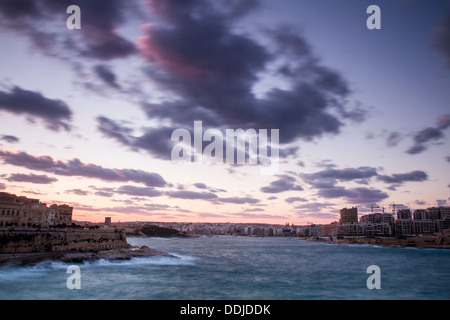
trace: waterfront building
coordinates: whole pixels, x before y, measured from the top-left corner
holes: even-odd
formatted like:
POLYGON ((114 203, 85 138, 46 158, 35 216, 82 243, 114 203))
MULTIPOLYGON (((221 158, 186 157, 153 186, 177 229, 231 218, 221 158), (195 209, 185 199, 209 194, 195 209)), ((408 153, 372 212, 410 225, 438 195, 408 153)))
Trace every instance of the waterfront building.
POLYGON ((411 219, 397 219, 395 222, 395 234, 398 235, 409 235, 413 234, 413 220, 411 219))
POLYGON ((387 237, 392 235, 392 227, 389 223, 383 222, 379 223, 368 223, 366 226, 366 234, 364 235, 371 237, 378 236, 382 236, 387 237))
POLYGON ((61 225, 70 225, 72 221, 72 216, 73 208, 66 205, 58 205, 54 204, 49 207, 44 203, 42 203, 37 199, 33 199, 3 192, 0 192, 0 227, 47 227, 61 225))
POLYGON ((430 234, 436 232, 436 225, 435 221, 431 220, 427 220, 423 219, 424 220, 417 219, 419 220, 413 220, 412 228, 412 232, 417 235, 430 234))
POLYGON ((437 220, 441 219, 440 210, 441 212, 440 208, 436 207, 431 207, 426 209, 427 213, 427 218, 431 220, 437 220))
POLYGON ((442 230, 450 229, 450 207, 440 207, 440 216, 442 220, 442 230))
POLYGON ((415 221, 416 220, 426 220, 428 219, 427 214, 427 210, 423 209, 419 209, 415 210, 413 216, 415 221))
POLYGON ((363 223, 343 223, 345 224, 340 224, 338 227, 337 235, 340 236, 365 236, 366 232, 367 224, 363 223))
POLYGON ((358 222, 358 212, 357 207, 353 207, 349 209, 348 208, 344 208, 340 210, 340 222, 341 224, 348 223, 354 223, 358 222))
POLYGON ((401 209, 397 211, 397 219, 403 220, 407 220, 412 219, 411 209, 401 209))

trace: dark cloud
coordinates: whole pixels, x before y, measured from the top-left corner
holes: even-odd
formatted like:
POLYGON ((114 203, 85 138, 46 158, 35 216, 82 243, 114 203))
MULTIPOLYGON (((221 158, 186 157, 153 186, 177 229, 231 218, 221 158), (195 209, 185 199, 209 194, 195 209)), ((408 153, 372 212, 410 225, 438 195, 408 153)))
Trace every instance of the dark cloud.
POLYGON ((402 137, 401 133, 394 131, 389 134, 386 140, 386 143, 388 147, 394 147, 398 145, 402 138, 402 137))
POLYGON ((16 114, 24 114, 30 117, 37 117, 45 121, 48 128, 57 131, 63 128, 69 131, 70 127, 66 122, 71 120, 72 112, 68 106, 64 101, 56 99, 51 99, 44 97, 41 93, 27 90, 14 86, 10 92, 0 91, 0 110, 16 114))
POLYGON ((384 175, 380 175, 376 178, 379 180, 388 183, 393 183, 400 184, 406 182, 414 181, 416 182, 425 181, 428 179, 428 175, 423 171, 419 170, 416 170, 411 172, 402 174, 394 174, 390 176, 384 175))
POLYGON ((198 192, 185 190, 182 190, 178 191, 169 191, 164 194, 172 198, 187 199, 193 199, 197 200, 198 199, 209 200, 214 199, 219 197, 216 194, 208 192, 198 192))
POLYGON ((0 190, 5 190, 6 189, 6 185, 4 183, 0 183, 0 190))
MULTIPOLYGON (((145 35, 138 39, 139 52, 147 61, 145 72, 152 82, 156 84, 171 98, 159 103, 151 103, 143 99, 141 105, 149 118, 162 120, 170 125, 160 128, 150 128, 141 137, 133 137, 124 128, 110 125, 114 120, 109 119, 109 124, 99 121, 99 129, 108 136, 127 146, 148 151, 158 158, 167 159, 170 152, 170 135, 174 128, 191 128, 194 120, 202 120, 205 128, 280 129, 280 139, 283 144, 300 138, 310 140, 326 134, 338 134, 347 120, 358 121, 364 119, 364 111, 359 107, 351 109, 345 105, 351 90, 346 80, 337 72, 321 64, 304 38, 288 27, 275 28, 262 34, 273 46, 262 45, 253 35, 234 32, 235 22, 258 7, 260 1, 223 1, 218 5, 209 1, 149 1, 148 3, 158 22, 144 30, 145 35), (291 72, 281 75, 291 86, 290 90, 274 88, 265 93, 263 97, 257 97, 253 91, 261 76, 269 77, 268 67, 283 60, 291 72)), ((292 155, 295 149, 286 149, 286 155, 292 155)))
POLYGON ((450 14, 449 14, 439 23, 435 37, 435 41, 434 46, 437 51, 440 52, 446 61, 448 67, 450 67, 450 14))
POLYGON ((98 77, 109 86, 110 86, 116 89, 120 89, 120 85, 117 83, 117 79, 116 76, 112 70, 108 66, 101 64, 95 66, 94 70, 98 77))
POLYGON ((335 169, 326 169, 315 173, 307 174, 302 174, 302 176, 307 182, 317 185, 321 183, 325 183, 327 185, 336 183, 336 181, 347 181, 361 179, 367 179, 378 175, 376 168, 368 167, 361 167, 357 168, 335 169))
POLYGON ((116 141, 126 146, 135 151, 140 150, 144 150, 150 153, 157 158, 167 160, 171 159, 171 153, 174 145, 171 141, 171 136, 174 129, 168 127, 154 128, 150 128, 146 130, 145 134, 139 137, 132 136, 132 129, 123 124, 103 116, 97 118, 98 130, 103 133, 103 135, 116 141))
POLYGON ((57 181, 57 179, 52 177, 49 177, 45 175, 25 174, 21 174, 15 173, 17 174, 11 174, 11 175, 7 180, 11 182, 27 182, 37 184, 50 184, 57 181))
POLYGON ((11 135, 4 135, 0 137, 0 140, 3 140, 9 143, 17 143, 21 140, 19 138, 11 135))
POLYGON ((406 152, 412 155, 418 154, 423 152, 428 148, 428 144, 432 142, 438 142, 444 138, 444 130, 450 127, 450 114, 443 114, 438 117, 437 123, 435 127, 429 127, 419 131, 413 136, 414 143, 406 152))
POLYGON ((195 183, 194 186, 201 189, 206 189, 208 188, 206 184, 202 183, 195 183))
POLYGON ((98 126, 97 127, 99 131, 103 133, 106 137, 114 139, 120 142, 125 145, 130 144, 128 135, 132 132, 132 129, 126 127, 120 124, 105 117, 97 117, 98 126))
POLYGON ((289 197, 285 199, 285 202, 289 203, 298 202, 307 202, 308 200, 304 198, 298 197, 289 197))
POLYGON ((340 186, 336 186, 332 188, 322 189, 318 190, 318 195, 325 198, 341 198, 346 201, 350 203, 358 204, 363 203, 376 203, 382 201, 390 196, 386 193, 377 189, 361 187, 359 188, 347 188, 340 186))
POLYGON ((89 195, 89 191, 87 191, 79 189, 70 189, 72 190, 67 190, 64 192, 71 194, 79 195, 81 196, 85 196, 89 195))
POLYGON ((423 206, 424 205, 426 205, 426 202, 421 200, 418 200, 414 201, 415 204, 423 206))
POLYGON ((260 202, 260 200, 250 197, 229 197, 227 198, 217 198, 217 201, 226 203, 241 204, 255 204, 260 202))
POLYGON ((141 183, 149 187, 162 187, 168 184, 159 174, 133 169, 108 169, 98 165, 92 164, 84 164, 78 159, 69 160, 65 163, 61 161, 56 161, 49 156, 45 156, 35 157, 24 152, 14 153, 0 149, 0 156, 4 163, 27 168, 33 170, 48 172, 58 175, 67 176, 82 176, 82 177, 98 179, 105 181, 122 182, 130 182, 141 183))
POLYGON ((301 186, 296 184, 296 180, 292 177, 287 175, 280 175, 278 179, 276 180, 271 182, 269 186, 265 186, 260 189, 262 192, 267 193, 278 193, 288 191, 302 191, 303 189, 301 186))
POLYGON ((0 25, 5 28, 27 37, 33 45, 47 55, 60 57, 75 56, 81 56, 103 60, 127 57, 137 52, 134 44, 118 34, 117 29, 131 15, 136 12, 136 1, 129 1, 111 0, 106 3, 101 0, 22 0, 18 1, 0 0, 0 25), (68 5, 78 5, 81 9, 81 29, 73 32, 67 32, 66 21, 69 16, 66 12, 68 5))
MULTIPOLYGON (((304 213, 307 213, 306 217, 314 217, 315 214, 317 214, 317 217, 326 217, 327 214, 322 213, 323 210, 328 210, 333 209, 334 206, 335 205, 327 202, 307 202, 309 203, 300 204, 295 206, 295 210, 303 216, 304 213)), ((332 218, 337 217, 334 214, 332 218)))
POLYGON ((119 194, 123 194, 133 196, 150 197, 154 197, 161 196, 163 193, 159 190, 156 189, 152 187, 139 187, 127 185, 126 186, 122 186, 118 188, 115 192, 119 194))
MULTIPOLYGON (((381 175, 378 173, 376 168, 370 167, 349 168, 341 169, 335 169, 333 165, 329 167, 331 168, 308 174, 301 174, 301 177, 310 185, 314 188, 321 189, 329 189, 331 193, 338 194, 340 190, 345 190, 342 192, 348 192, 347 189, 340 189, 335 186, 339 182, 344 182, 353 181, 359 184, 368 185, 371 178, 375 178, 380 181, 393 184, 398 187, 405 182, 415 182, 425 181, 429 178, 424 171, 418 170, 406 173, 387 175, 381 175)), ((324 191, 325 195, 329 191, 324 191)), ((395 186, 391 188, 395 190, 395 186)))

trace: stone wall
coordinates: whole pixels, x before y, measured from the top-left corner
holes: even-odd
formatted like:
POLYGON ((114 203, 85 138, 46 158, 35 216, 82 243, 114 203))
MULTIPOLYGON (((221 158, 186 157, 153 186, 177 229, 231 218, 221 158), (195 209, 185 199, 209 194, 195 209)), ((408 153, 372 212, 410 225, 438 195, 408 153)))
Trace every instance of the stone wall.
POLYGON ((74 250, 78 251, 95 250, 100 250, 130 247, 126 240, 126 236, 123 231, 118 229, 109 228, 107 229, 88 230, 80 229, 21 229, 7 230, 9 229, 0 230, 0 253, 20 253, 43 252, 67 251, 74 250))

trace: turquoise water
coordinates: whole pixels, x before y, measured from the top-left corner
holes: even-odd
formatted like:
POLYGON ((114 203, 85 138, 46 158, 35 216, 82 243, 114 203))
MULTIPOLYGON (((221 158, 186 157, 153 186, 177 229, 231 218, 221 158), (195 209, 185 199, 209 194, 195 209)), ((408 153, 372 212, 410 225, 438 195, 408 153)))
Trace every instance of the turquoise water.
POLYGON ((118 262, 99 261, 80 265, 81 290, 69 290, 65 284, 70 275, 66 271, 69 264, 58 262, 46 262, 30 267, 0 268, 0 299, 99 299, 202 300, 206 299, 225 300, 233 299, 244 300, 357 299, 450 299, 450 250, 403 248, 392 248, 364 245, 336 245, 318 242, 301 241, 294 238, 270 238, 228 237, 215 237, 180 239, 142 238, 127 238, 131 245, 144 245, 174 254, 179 258, 142 258, 118 262), (366 271, 369 265, 377 265, 380 269, 381 289, 368 290, 366 283, 369 275, 366 271))

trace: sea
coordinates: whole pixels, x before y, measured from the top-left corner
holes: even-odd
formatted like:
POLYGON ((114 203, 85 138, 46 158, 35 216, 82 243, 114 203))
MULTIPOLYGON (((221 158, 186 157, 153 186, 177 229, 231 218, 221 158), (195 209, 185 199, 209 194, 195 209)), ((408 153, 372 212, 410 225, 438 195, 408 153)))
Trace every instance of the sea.
POLYGON ((119 261, 102 260, 78 265, 77 279, 79 288, 70 288, 69 279, 75 274, 71 264, 54 261, 42 262, 34 266, 6 267, 0 268, 0 300, 7 300, 153 300, 387 300, 450 300, 450 250, 440 249, 398 248, 369 245, 334 244, 280 237, 252 237, 214 236, 191 238, 127 238, 130 244, 136 246, 145 245, 171 254, 175 257, 150 257, 119 261), (376 281, 377 287, 372 287, 376 281))

